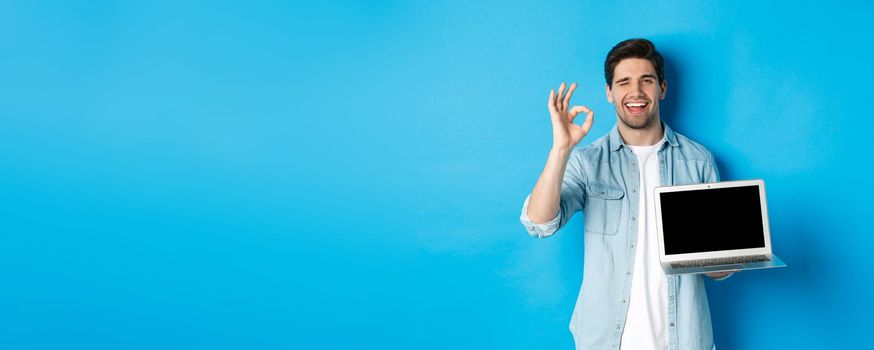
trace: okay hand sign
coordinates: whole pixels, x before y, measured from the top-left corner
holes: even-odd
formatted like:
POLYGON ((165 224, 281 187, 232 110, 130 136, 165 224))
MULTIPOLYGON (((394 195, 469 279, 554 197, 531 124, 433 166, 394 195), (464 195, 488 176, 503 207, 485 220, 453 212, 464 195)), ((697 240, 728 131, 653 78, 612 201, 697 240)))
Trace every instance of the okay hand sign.
POLYGON ((566 87, 565 83, 561 83, 557 93, 551 89, 548 104, 548 108, 550 113, 553 129, 553 148, 560 149, 570 149, 577 145, 588 133, 593 123, 594 112, 585 106, 575 106, 568 110, 570 99, 576 87, 576 83, 571 84, 566 93, 567 94, 563 94, 566 87), (574 123, 576 116, 582 112, 588 113, 586 119, 580 126, 574 123))

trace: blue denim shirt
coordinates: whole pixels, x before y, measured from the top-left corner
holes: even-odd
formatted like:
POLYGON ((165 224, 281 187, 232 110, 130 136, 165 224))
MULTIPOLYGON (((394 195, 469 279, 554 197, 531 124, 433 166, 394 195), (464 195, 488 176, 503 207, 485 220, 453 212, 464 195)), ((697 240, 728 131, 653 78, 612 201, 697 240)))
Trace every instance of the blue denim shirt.
MULTIPOLYGON (((636 156, 624 143, 616 126, 610 132, 586 147, 574 149, 569 158, 563 179, 559 209, 556 218, 544 224, 534 224, 527 216, 528 198, 524 202, 521 221, 531 236, 548 237, 567 223, 575 212, 584 210, 584 277, 569 326, 578 349, 618 349, 625 322, 630 294, 638 230, 639 212, 639 169, 636 156)), ((669 349, 710 349, 714 348, 709 307, 702 275, 683 275, 667 277, 669 349)), ((677 133, 664 124, 665 140, 658 152, 660 185, 677 185, 719 181, 718 171, 711 153, 704 147, 677 133)))

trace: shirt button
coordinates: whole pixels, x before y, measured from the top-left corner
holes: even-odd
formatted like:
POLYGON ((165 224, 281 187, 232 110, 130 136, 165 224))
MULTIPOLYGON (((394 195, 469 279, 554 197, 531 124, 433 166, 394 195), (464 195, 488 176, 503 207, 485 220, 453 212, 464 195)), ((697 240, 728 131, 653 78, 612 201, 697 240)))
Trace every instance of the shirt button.
POLYGON ((670 324, 671 327, 674 327, 674 323, 672 321, 670 324))
POLYGON ((628 272, 625 274, 629 276, 632 274, 629 272, 628 272))
POLYGON ((632 192, 636 193, 636 189, 632 189, 632 192))
POLYGON ((622 300, 622 304, 625 304, 626 302, 626 300, 622 300))
POLYGON ((634 244, 632 244, 631 243, 630 248, 634 248, 634 244))
POLYGON ((617 324, 616 329, 621 329, 621 325, 617 324))
POLYGON ((636 221, 636 217, 632 217, 632 221, 636 221))

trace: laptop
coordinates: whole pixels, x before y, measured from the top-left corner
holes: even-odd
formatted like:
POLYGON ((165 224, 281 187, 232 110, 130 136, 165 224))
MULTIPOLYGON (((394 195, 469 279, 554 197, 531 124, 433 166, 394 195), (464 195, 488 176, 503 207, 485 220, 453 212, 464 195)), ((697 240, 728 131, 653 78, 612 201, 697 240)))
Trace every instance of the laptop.
POLYGON ((772 249, 764 184, 764 180, 746 180, 676 186, 656 187, 654 193, 661 266, 667 275, 710 273, 714 272, 785 267, 785 263, 772 253, 772 249))

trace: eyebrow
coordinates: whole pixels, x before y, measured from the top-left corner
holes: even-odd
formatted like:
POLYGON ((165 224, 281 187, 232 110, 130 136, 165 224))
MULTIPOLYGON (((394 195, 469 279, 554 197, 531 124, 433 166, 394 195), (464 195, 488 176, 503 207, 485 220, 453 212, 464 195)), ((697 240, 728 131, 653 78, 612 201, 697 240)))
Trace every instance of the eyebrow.
MULTIPOLYGON (((657 77, 653 74, 648 73, 640 76, 640 79, 646 78, 650 78, 657 79, 657 77)), ((622 78, 617 80, 613 83, 621 83, 627 81, 628 81, 632 78, 628 77, 624 77, 622 78)))
POLYGON ((630 79, 630 77, 625 77, 615 81, 614 83, 621 83, 627 81, 631 80, 630 79))

